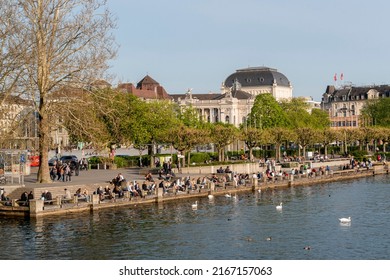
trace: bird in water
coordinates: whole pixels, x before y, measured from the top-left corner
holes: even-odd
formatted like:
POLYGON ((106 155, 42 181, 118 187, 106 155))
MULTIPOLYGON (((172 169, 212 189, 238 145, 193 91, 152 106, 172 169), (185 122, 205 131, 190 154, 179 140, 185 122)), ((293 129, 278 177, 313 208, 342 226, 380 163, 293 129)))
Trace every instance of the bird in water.
POLYGON ((192 208, 193 210, 197 210, 198 205, 198 201, 196 201, 193 205, 192 203, 192 208))
POLYGON ((339 218, 339 221, 342 223, 350 223, 351 221, 351 217, 347 217, 349 218, 339 218))
POLYGON ((266 239, 267 241, 271 241, 272 239, 272 237, 267 237, 266 239))
POLYGON ((276 206, 277 211, 278 210, 282 210, 283 205, 282 207, 283 204, 282 201, 280 204, 276 206))
POLYGON ((311 250, 311 247, 310 246, 306 246, 305 245, 304 250, 311 250))

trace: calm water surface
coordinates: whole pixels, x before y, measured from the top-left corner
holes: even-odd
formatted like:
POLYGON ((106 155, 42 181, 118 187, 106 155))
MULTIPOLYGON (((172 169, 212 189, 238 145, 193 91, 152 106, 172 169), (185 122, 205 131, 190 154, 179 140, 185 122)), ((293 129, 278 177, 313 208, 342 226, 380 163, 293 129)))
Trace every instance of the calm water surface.
POLYGON ((237 200, 219 195, 211 201, 207 198, 198 199, 198 210, 192 210, 191 205, 196 199, 186 200, 158 205, 154 204, 116 209, 107 209, 92 213, 81 213, 58 217, 46 217, 35 220, 0 217, 0 259, 72 259, 76 260, 113 259, 157 259, 176 260, 195 259, 199 260, 216 259, 313 260, 351 260, 390 259, 390 176, 377 176, 356 180, 314 186, 264 191, 260 194, 251 192, 239 194, 237 200), (352 223, 344 225, 339 223, 338 218, 352 216, 352 223), (274 206, 283 201, 283 210, 278 212, 274 206), (310 246, 311 250, 304 250, 304 246, 310 246), (271 237, 272 241, 266 241, 267 237, 271 237))

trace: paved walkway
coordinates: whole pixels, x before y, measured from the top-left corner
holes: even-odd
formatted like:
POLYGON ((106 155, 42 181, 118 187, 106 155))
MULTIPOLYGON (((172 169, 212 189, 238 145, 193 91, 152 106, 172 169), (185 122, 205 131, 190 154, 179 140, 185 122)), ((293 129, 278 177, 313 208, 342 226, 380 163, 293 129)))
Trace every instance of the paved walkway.
MULTIPOLYGON (((134 181, 132 180, 143 181, 145 178, 145 170, 138 168, 124 168, 111 170, 109 169, 103 170, 105 169, 91 169, 87 171, 80 171, 79 176, 72 176, 72 181, 70 182, 55 181, 52 183, 37 183, 37 174, 38 168, 34 166, 31 170, 31 174, 24 177, 24 183, 25 187, 31 188, 35 188, 54 187, 59 186, 59 187, 75 185, 104 183, 108 182, 114 178, 120 173, 124 176, 127 181, 134 181)), ((187 174, 175 174, 179 177, 189 176, 191 177, 199 177, 199 174, 187 174)), ((154 173, 153 178, 158 181, 158 175, 154 173)), ((203 177, 206 174, 202 174, 203 177)))
MULTIPOLYGON (((84 184, 105 183, 116 177, 121 172, 128 181, 133 180, 144 180, 144 175, 140 173, 140 168, 131 168, 111 170, 109 169, 103 170, 105 169, 93 169, 86 171, 80 171, 79 176, 72 176, 72 181, 69 182, 55 181, 52 183, 37 183, 37 174, 38 168, 36 167, 32 167, 30 175, 24 177, 24 182, 25 186, 29 188, 33 188, 37 187, 40 188, 48 186, 53 187, 58 186, 60 187, 67 186, 84 184)), ((154 177, 157 178, 157 176, 154 177)))

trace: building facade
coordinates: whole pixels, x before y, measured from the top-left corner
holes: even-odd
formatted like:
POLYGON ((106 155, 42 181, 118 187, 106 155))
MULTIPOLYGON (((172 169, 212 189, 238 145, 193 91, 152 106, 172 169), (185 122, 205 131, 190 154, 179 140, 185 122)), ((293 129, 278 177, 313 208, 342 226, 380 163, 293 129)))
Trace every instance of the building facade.
POLYGON ((331 123, 331 127, 336 129, 343 128, 353 128, 361 126, 360 120, 361 112, 364 106, 368 101, 377 99, 390 97, 390 85, 382 85, 380 86, 367 86, 363 87, 345 86, 337 89, 333 86, 328 86, 323 96, 321 104, 321 108, 328 112, 331 123))
POLYGON ((182 95, 178 94, 172 95, 174 101, 181 107, 191 107, 197 110, 202 120, 212 123, 221 122, 233 124, 237 127, 245 121, 253 105, 254 99, 252 95, 248 93, 235 88, 234 88, 223 94, 192 94, 190 91, 182 95))
POLYGON ((196 109, 203 120, 213 123, 218 122, 230 123, 238 127, 245 122, 253 106, 255 98, 258 94, 270 93, 274 96, 276 100, 291 99, 293 89, 290 82, 285 75, 272 68, 266 67, 253 67, 238 70, 234 73, 228 76, 222 84, 221 89, 221 93, 193 94, 190 90, 185 94, 175 94, 171 95, 174 101, 182 107, 191 106, 196 109))

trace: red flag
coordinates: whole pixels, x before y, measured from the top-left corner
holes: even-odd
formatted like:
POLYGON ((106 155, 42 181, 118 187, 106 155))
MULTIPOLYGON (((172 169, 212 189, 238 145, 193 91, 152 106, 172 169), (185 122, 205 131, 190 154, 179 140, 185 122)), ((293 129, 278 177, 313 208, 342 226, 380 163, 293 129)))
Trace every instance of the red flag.
POLYGON ((334 81, 337 81, 337 73, 335 73, 334 77, 334 81))
POLYGON ((340 80, 343 80, 343 73, 341 73, 340 78, 340 80))

